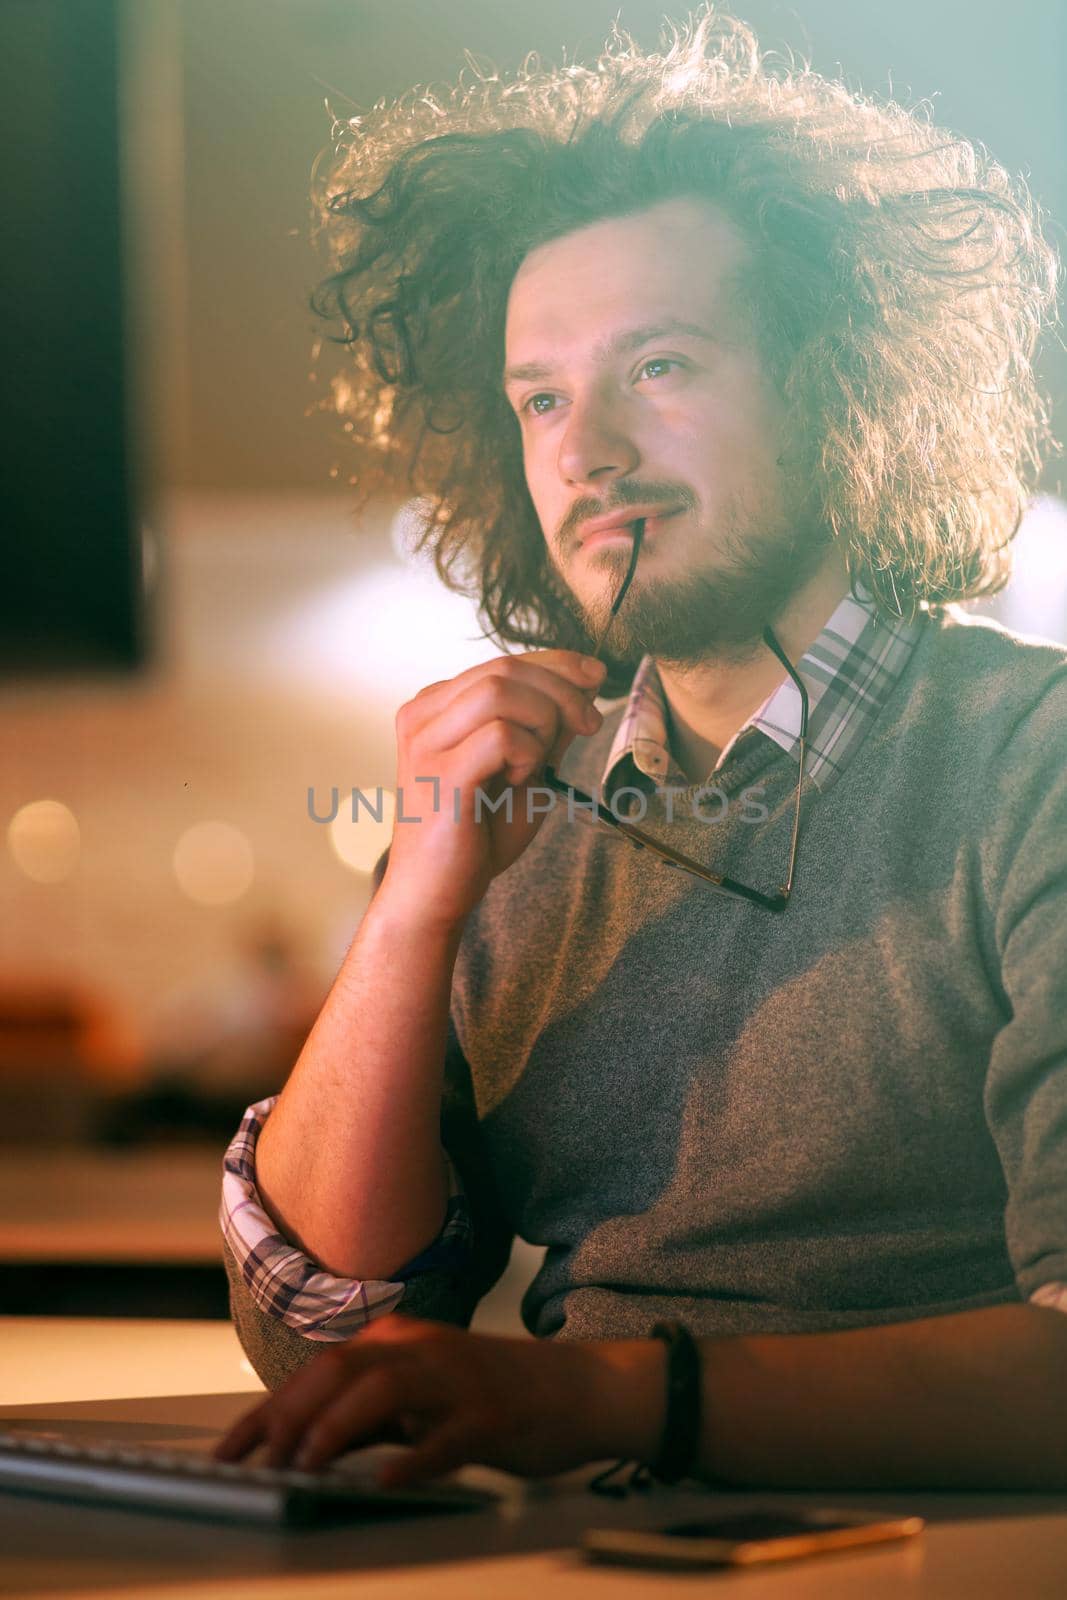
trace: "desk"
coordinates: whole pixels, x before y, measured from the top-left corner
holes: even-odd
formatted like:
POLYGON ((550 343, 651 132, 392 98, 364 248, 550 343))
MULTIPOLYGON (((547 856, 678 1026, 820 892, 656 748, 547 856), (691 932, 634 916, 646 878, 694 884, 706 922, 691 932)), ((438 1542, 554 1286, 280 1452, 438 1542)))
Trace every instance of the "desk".
POLYGON ((221 1183, 222 1147, 182 1146, 121 1150, 66 1148, 6 1149, 0 1162, 0 1312, 11 1315, 204 1318, 226 1317, 228 1301, 217 1218, 221 1183))
MULTIPOLYGON (((495 1600, 541 1600, 550 1589, 554 1600, 667 1600, 713 1586, 716 1597, 775 1600, 1062 1600, 1067 1587, 1067 1497, 1001 1494, 798 1494, 720 1495, 660 1487, 621 1503, 590 1496, 585 1487, 591 1468, 539 1485, 491 1475, 509 1493, 499 1506, 487 1511, 299 1531, 244 1528, 0 1494, 0 1594, 70 1600, 139 1600, 152 1595, 177 1600, 495 1600), (588 1566, 575 1551, 580 1530, 588 1525, 646 1525, 753 1503, 778 1505, 843 1505, 919 1513, 931 1523, 918 1540, 745 1573, 680 1575, 588 1566)), ((170 1323, 156 1328, 150 1351, 142 1327, 125 1319, 108 1325, 54 1324, 50 1403, 14 1404, 0 1391, 0 1420, 33 1418, 77 1432, 100 1429, 129 1440, 207 1452, 220 1431, 254 1399, 252 1393, 197 1393, 159 1397, 63 1400, 84 1362, 93 1365, 92 1347, 107 1342, 114 1358, 156 1359, 165 1382, 183 1362, 192 1391, 205 1371, 224 1372, 235 1354, 225 1325, 170 1323), (206 1332, 218 1334, 213 1354, 207 1347, 206 1332), (192 1332, 204 1343, 197 1351, 187 1341, 192 1332)), ((21 1339, 25 1361, 32 1330, 0 1319, 3 1367, 21 1339)))
POLYGON ((221 1187, 223 1148, 180 1145, 119 1150, 60 1146, 35 1149, 5 1149, 0 1164, 0 1261, 7 1263, 112 1263, 216 1266, 221 1260, 217 1216, 221 1187))

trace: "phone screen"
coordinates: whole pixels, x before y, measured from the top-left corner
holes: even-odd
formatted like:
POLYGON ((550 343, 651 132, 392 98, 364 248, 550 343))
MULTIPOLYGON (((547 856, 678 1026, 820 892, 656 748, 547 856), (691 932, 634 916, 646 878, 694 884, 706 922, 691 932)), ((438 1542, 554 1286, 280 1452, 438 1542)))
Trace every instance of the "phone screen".
POLYGON ((660 1536, 690 1539, 719 1539, 737 1543, 787 1537, 815 1531, 826 1532, 856 1526, 853 1522, 807 1517, 770 1511, 759 1511, 733 1515, 714 1520, 680 1523, 654 1530, 660 1536))

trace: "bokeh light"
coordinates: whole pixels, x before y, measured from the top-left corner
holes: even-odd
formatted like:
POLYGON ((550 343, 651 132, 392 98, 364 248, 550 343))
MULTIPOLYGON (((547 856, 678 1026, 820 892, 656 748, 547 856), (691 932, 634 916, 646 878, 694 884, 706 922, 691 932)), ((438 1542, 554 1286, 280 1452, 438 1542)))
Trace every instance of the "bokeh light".
POLYGON ((28 878, 41 883, 57 883, 69 878, 78 864, 81 845, 79 824, 70 808, 61 802, 53 799, 43 799, 25 804, 13 815, 7 830, 8 845, 16 864, 28 878))
POLYGON ((254 877, 254 858, 251 844, 240 829, 223 821, 205 821, 188 828, 179 839, 173 852, 173 870, 181 890, 190 899, 202 905, 218 906, 232 904, 248 891, 254 877))
POLYGON ((390 842, 396 805, 395 796, 391 789, 375 787, 362 790, 367 803, 359 802, 353 807, 351 790, 340 792, 337 814, 330 825, 330 843, 339 860, 352 871, 370 874, 379 856, 390 842), (368 806, 382 815, 378 822, 368 806), (353 821, 353 808, 357 817, 353 821))

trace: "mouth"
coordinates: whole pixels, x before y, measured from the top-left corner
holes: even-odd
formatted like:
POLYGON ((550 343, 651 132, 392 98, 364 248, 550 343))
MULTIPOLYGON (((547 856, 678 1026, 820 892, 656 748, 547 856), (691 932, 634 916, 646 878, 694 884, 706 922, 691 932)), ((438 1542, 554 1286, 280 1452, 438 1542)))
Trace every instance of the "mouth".
POLYGON ((583 551, 601 547, 613 543, 629 543, 633 538, 635 523, 639 520, 645 521, 644 538, 655 537, 662 525, 680 514, 684 508, 677 507, 635 514, 626 521, 601 519, 586 525, 586 530, 580 535, 579 546, 583 551))

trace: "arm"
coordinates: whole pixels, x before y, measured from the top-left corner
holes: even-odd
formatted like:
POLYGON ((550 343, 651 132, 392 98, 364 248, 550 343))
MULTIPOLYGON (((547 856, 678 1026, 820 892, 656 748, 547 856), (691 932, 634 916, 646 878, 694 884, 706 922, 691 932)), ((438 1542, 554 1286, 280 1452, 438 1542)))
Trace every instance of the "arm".
MULTIPOLYGON (((512 1236, 481 1149, 469 1070, 449 1021, 440 1122, 442 1147, 458 1153, 469 1173, 466 1188, 451 1157, 446 1155, 449 1196, 445 1224, 429 1247, 383 1282, 333 1275, 283 1233, 264 1206, 258 1187, 257 1147, 278 1099, 276 1095, 249 1107, 225 1157, 220 1222, 232 1320, 249 1361, 268 1388, 276 1389, 312 1358, 322 1344, 344 1340, 402 1303, 405 1313, 466 1326, 481 1295, 496 1281, 508 1260, 512 1236), (471 1205, 477 1211, 477 1236, 472 1240, 471 1205)), ((388 858, 387 849, 374 868, 373 887, 378 890, 388 858)))
POLYGON ((440 1138, 447 1153, 450 1195, 445 1226, 430 1246, 384 1281, 333 1276, 283 1235, 261 1205, 256 1182, 256 1150, 259 1136, 274 1107, 276 1096, 249 1107, 226 1154, 220 1215, 232 1318, 242 1344, 256 1372, 270 1388, 277 1388, 323 1346, 347 1339, 400 1305, 405 1314, 466 1326, 479 1300, 507 1266, 513 1235, 482 1145, 468 1066, 450 1024, 446 1052, 440 1138))
POLYGON ((259 1138, 256 1166, 260 1199, 282 1233, 331 1273, 350 1278, 387 1279, 403 1263, 426 1247, 442 1227, 449 1188, 439 1126, 451 976, 459 940, 458 929, 420 928, 393 918, 376 894, 291 1075, 259 1138))
POLYGON ((525 816, 526 784, 545 759, 557 760, 578 732, 593 733, 602 719, 590 703, 604 669, 571 652, 549 651, 488 662, 420 692, 397 716, 400 791, 421 798, 420 822, 394 826, 389 863, 333 987, 261 1137, 257 1160, 259 1197, 281 1232, 335 1275, 386 1280, 402 1263, 427 1247, 443 1224, 448 1189, 439 1122, 452 972, 465 919, 490 884, 528 845, 544 819, 525 816), (512 810, 485 815, 476 797, 482 786, 500 788, 512 784, 512 810))
MULTIPOLYGON (((1009 1304, 906 1323, 819 1334, 743 1336, 702 1341, 703 1397, 700 1447, 694 1475, 716 1485, 776 1488, 1067 1490, 1067 1316, 1033 1305, 1009 1304)), ((390 1482, 414 1482, 474 1460, 534 1477, 605 1459, 652 1461, 658 1454, 664 1424, 666 1352, 661 1340, 537 1342, 479 1335, 399 1316, 387 1316, 323 1356, 239 1420, 217 1448, 222 1459, 235 1459, 266 1442, 271 1463, 320 1466, 340 1451, 382 1436, 382 1429, 408 1420, 414 1452, 390 1469, 390 1482)))
MULTIPOLYGON (((908 1322, 829 1333, 747 1336, 703 1341, 703 1423, 698 1475, 709 1480, 761 1487, 1067 1489, 1067 1315, 1037 1305, 1010 1304, 908 1322)), ((604 1441, 613 1455, 648 1460, 656 1455, 663 1421, 664 1350, 660 1341, 628 1341, 600 1346, 608 1379, 601 1407, 617 1422, 604 1441)))

